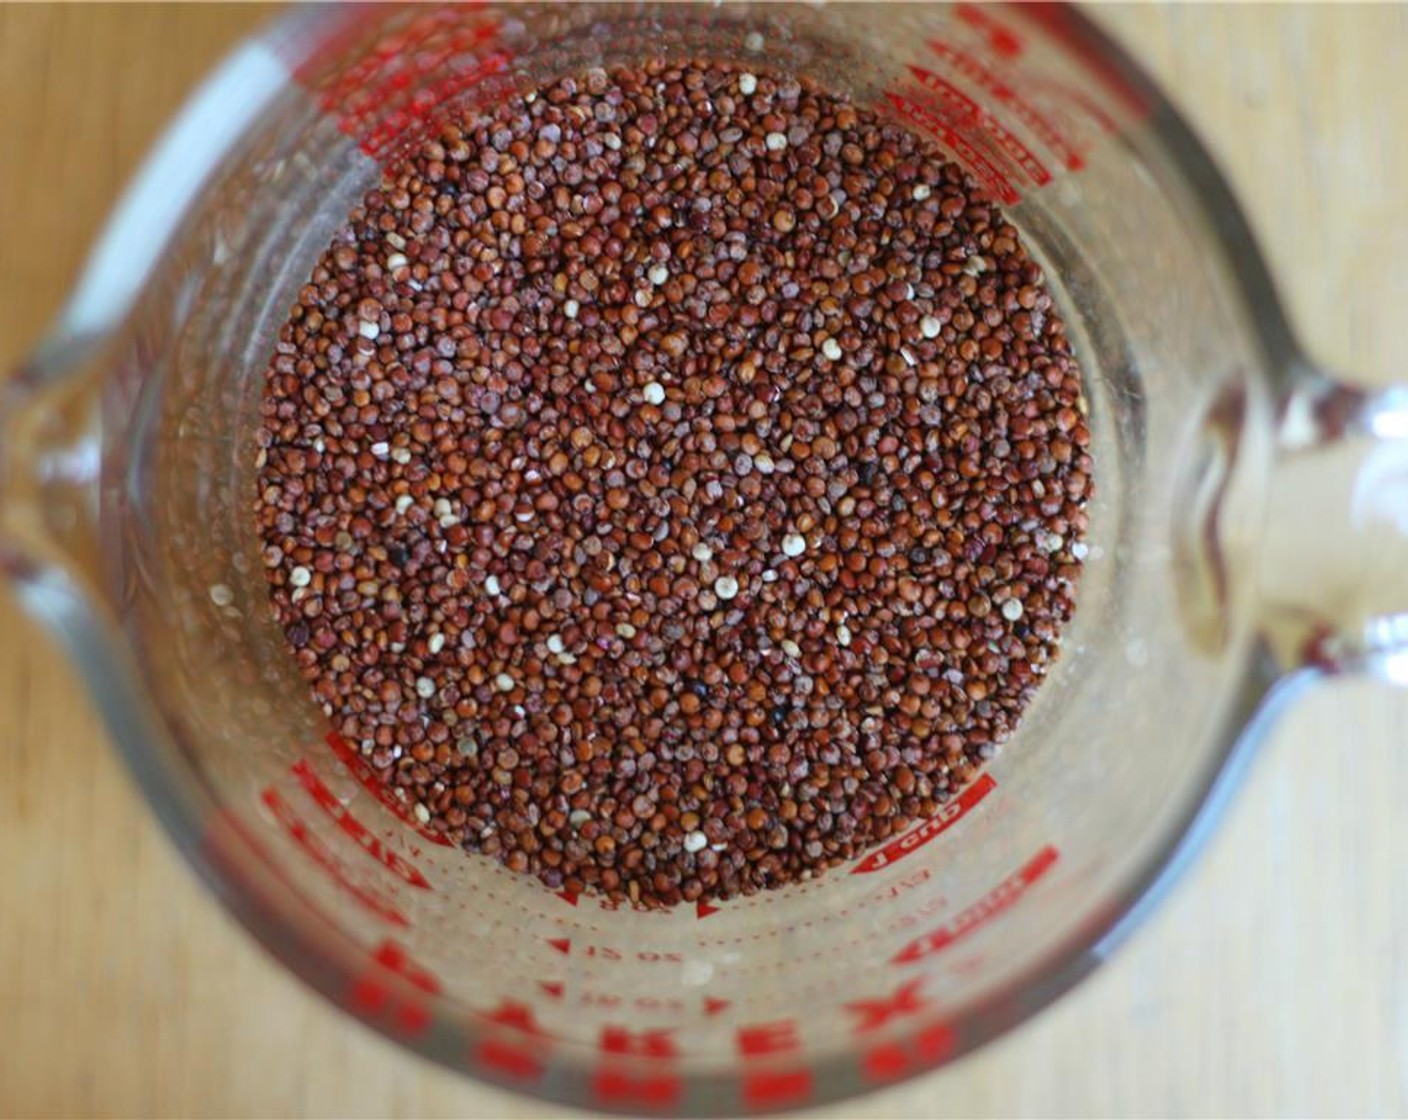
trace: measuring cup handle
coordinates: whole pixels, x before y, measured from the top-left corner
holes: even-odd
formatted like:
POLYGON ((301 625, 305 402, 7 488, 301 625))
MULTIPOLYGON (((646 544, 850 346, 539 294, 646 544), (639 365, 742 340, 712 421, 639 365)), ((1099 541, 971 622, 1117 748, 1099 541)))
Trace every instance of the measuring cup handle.
POLYGON ((1307 363, 1294 371, 1279 413, 1264 538, 1257 567, 1264 631, 1282 664, 1376 671, 1408 683, 1408 384, 1377 389, 1346 384, 1307 363))

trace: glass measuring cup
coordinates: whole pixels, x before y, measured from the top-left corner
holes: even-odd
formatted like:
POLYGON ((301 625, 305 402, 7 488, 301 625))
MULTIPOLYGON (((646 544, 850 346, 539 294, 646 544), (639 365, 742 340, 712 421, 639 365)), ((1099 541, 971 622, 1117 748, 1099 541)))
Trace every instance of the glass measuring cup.
MULTIPOLYGON (((151 706, 143 751, 168 810, 205 824, 213 807, 228 810, 206 848, 229 895, 264 907, 265 936, 312 958, 298 967, 348 981, 341 994, 392 1030, 424 1030, 423 1045, 451 1059, 528 1080, 537 1060, 549 1092, 631 1108, 759 1106, 881 1081, 981 1038, 1008 998, 1014 1014, 1044 994, 1036 976, 1061 977, 1062 949, 1091 942, 1161 856, 1221 759, 1218 731, 1236 718, 1230 689, 1262 686, 1243 666, 1267 617, 1266 575, 1256 573, 1261 474, 1316 458, 1269 450, 1271 417, 1285 399, 1288 417, 1319 397, 1294 377, 1262 384, 1270 344, 1256 339, 1235 277, 1199 233, 1208 219, 1164 181, 1178 170, 1156 162, 1138 125, 1117 118, 1131 138, 1095 140, 1067 182, 1093 211, 1112 204, 1098 183, 1116 159, 1146 159, 1159 186, 1129 218, 1140 259, 1120 268, 1101 232, 1114 215, 1093 212, 1085 234, 1045 183, 1014 210, 1082 318, 1098 423, 1105 507, 1092 534, 1092 575, 1067 652, 1070 676, 1058 676, 1024 736, 991 771, 994 781, 962 820, 916 835, 904 857, 763 905, 722 906, 681 930, 528 891, 452 853, 399 846, 408 835, 351 783, 325 747, 272 638, 264 649, 258 590, 238 572, 245 520, 239 448, 245 374, 263 359, 256 315, 238 285, 263 296, 300 220, 260 231, 259 191, 281 191, 274 162, 297 157, 277 148, 244 201, 231 192, 206 243, 159 267, 195 269, 191 293, 162 272, 107 357, 73 348, 83 373, 18 402, 17 440, 43 440, 35 465, 47 525, 20 521, 12 536, 37 558, 48 540, 79 556, 68 568, 127 635, 143 685, 119 698, 151 706), (99 513, 110 527, 89 535, 81 495, 92 467, 80 385, 109 379, 99 513), (360 976, 361 952, 394 964, 412 959, 435 972, 446 998, 418 1004, 418 988, 360 976), (1200 257, 1184 263, 1150 219, 1167 192, 1185 212, 1172 224, 1200 257), (1184 518, 1204 506, 1201 523, 1233 574, 1227 591, 1184 518), (1146 323, 1161 314, 1200 324, 1208 340, 1161 340, 1146 323), (295 897, 320 906, 351 944, 302 929, 295 897), (117 577, 82 562, 87 540, 113 559, 117 577), (263 864, 240 846, 239 826, 265 848, 263 864), (415 932, 374 913, 388 899, 415 932), (525 1006, 548 1042, 519 1032, 525 1006), (352 814, 332 819, 319 782, 352 814), (833 989, 836 960, 858 974, 833 989), (481 941, 470 940, 472 920, 495 923, 481 941), (417 870, 434 891, 416 885, 396 855, 417 870), (989 903, 987 891, 1029 867, 989 903), (271 865, 292 882, 270 887, 271 865), (706 1099, 709 1070, 724 1084, 706 1099), (973 923, 1015 895, 984 927, 973 923), (683 1009, 642 1000, 690 999, 683 1009), (352 886, 326 879, 330 862, 352 886), (259 816, 271 786, 274 817, 259 816), (644 1031, 674 1027, 669 1043, 644 1031), (476 1014, 510 1020, 489 1028, 476 1014)), ((958 44, 1014 85, 1025 65, 935 14, 923 36, 958 44)), ((996 11, 1028 56, 1050 48, 1044 31, 996 11)), ((162 240, 148 223, 115 259, 135 272, 134 251, 162 240)), ((27 585, 54 609, 74 610, 52 578, 27 585)), ((925 66, 977 100, 963 73, 925 66)), ((30 474, 16 466, 14 517, 19 513, 30 474)), ((90 657, 102 655, 102 638, 75 628, 90 657)), ((914 25, 892 34, 931 50, 914 25)), ((767 16, 765 51, 783 34, 767 16)))

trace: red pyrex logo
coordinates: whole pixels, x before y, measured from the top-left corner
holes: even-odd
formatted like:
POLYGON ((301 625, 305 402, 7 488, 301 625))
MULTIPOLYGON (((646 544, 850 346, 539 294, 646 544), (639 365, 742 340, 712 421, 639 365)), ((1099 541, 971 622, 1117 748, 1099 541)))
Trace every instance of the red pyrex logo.
POLYGON ((995 788, 996 784, 991 775, 983 774, 963 791, 958 798, 947 804, 937 815, 870 854, 852 870, 851 874, 863 874, 878 871, 890 865, 928 843, 954 825, 995 788))
POLYGON ((1005 879, 986 895, 944 924, 912 941, 892 957, 892 963, 898 965, 912 964, 947 948, 968 935, 1013 905, 1057 862, 1058 854, 1056 847, 1047 845, 1022 867, 1005 879))

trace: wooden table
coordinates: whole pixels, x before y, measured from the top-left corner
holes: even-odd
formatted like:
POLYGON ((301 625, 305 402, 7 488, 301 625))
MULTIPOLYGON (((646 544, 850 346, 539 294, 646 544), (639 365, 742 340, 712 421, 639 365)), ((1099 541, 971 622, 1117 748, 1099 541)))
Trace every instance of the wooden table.
MULTIPOLYGON (((1381 686, 1345 681, 1308 699, 1284 721, 1210 851, 1129 946, 1091 981, 1028 1026, 951 1070, 828 1112, 827 1116, 1401 1113, 1408 1111, 1408 746, 1408 701, 1381 686)), ((76 679, 42 634, 0 594, 0 844, 0 1114, 532 1116, 544 1107, 466 1083, 416 1061, 335 1013, 274 966, 191 879, 121 770, 76 679)), ((1173 92, 1229 172, 1261 235, 1292 312, 1314 351, 1332 364, 1376 380, 1408 377, 1403 327, 1408 306, 1408 7, 1102 7, 1097 14, 1173 92)), ((246 7, 0 7, 0 370, 14 364, 59 304, 114 196, 155 134, 200 75, 267 11, 246 7)))

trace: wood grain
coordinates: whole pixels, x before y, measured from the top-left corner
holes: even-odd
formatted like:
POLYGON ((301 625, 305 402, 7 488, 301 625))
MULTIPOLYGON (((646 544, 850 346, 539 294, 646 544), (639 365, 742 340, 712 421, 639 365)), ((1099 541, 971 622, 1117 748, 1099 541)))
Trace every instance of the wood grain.
MULTIPOLYGON (((1379 685, 1348 680, 1321 691, 1284 719, 1211 849, 1144 929, 1093 979, 1041 1018, 954 1069, 825 1113, 830 1116, 1403 1114, 1408 1111, 1408 825, 1401 805, 1408 786, 1408 701, 1379 685)), ((544 1107, 470 1084, 419 1063, 334 1013, 274 966, 186 873, 119 767, 74 677, 43 635, 0 596, 0 841, 0 1112, 19 1115, 543 1115, 544 1107)), ((1401 7, 1101 7, 1096 14, 1149 66, 1207 139, 1248 207, 1299 327, 1318 357, 1375 381, 1408 376, 1401 337, 1408 298, 1408 85, 1408 9, 1401 7)), ((58 305, 114 196, 161 125, 224 49, 269 13, 256 7, 0 7, 0 370, 14 365, 58 305)))

